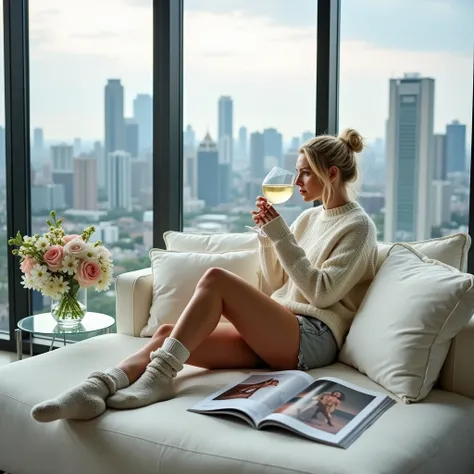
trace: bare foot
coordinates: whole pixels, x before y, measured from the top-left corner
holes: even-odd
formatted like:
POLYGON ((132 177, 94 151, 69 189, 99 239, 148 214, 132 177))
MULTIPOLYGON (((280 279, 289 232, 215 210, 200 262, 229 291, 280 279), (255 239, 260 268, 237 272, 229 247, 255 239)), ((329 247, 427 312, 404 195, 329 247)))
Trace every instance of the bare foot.
POLYGON ((150 357, 149 353, 138 352, 128 357, 118 365, 121 370, 125 372, 129 380, 130 384, 134 383, 145 371, 146 368, 150 361, 150 357))

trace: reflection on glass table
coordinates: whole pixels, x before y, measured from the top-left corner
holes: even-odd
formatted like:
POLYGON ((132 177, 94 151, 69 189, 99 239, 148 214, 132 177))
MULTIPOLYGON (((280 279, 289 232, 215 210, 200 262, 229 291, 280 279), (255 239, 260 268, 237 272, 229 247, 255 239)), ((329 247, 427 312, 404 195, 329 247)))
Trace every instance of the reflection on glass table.
POLYGON ((19 321, 15 331, 16 337, 17 354, 18 360, 22 359, 23 348, 22 331, 29 332, 30 354, 32 356, 33 344, 33 333, 52 336, 52 339, 49 351, 53 350, 53 345, 57 338, 62 336, 64 344, 66 346, 66 336, 72 334, 85 334, 99 331, 103 331, 108 334, 111 326, 116 322, 112 317, 104 314, 92 312, 88 312, 79 325, 70 328, 59 326, 56 321, 50 313, 45 313, 29 316, 19 321))

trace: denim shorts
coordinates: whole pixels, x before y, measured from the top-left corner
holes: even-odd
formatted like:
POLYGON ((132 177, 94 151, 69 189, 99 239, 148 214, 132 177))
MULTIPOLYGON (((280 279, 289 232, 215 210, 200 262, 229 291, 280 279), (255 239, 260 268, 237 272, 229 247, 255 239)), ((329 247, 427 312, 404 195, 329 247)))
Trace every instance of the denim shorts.
POLYGON ((316 318, 308 316, 296 315, 299 323, 300 334, 300 338, 297 369, 305 371, 330 365, 336 360, 338 349, 337 343, 331 331, 328 326, 316 318))

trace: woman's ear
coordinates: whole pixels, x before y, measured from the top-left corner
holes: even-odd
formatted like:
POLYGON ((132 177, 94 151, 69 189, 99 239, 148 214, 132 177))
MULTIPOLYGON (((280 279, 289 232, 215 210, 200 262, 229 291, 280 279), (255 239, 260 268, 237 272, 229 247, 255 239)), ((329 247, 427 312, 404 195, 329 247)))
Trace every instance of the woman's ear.
POLYGON ((331 166, 329 169, 329 178, 331 182, 336 181, 339 175, 339 168, 335 166, 331 166))

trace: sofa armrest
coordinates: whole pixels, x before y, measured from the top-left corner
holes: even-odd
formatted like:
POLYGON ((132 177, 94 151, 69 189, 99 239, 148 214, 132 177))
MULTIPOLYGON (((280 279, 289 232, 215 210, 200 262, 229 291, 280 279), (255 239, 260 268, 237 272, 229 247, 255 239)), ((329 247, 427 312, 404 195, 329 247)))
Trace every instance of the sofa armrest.
POLYGON ((474 399, 474 316, 467 325, 458 334, 452 341, 448 354, 440 374, 438 382, 438 387, 442 389, 460 394, 468 397, 474 399))
POLYGON ((117 332, 123 334, 139 337, 142 329, 147 323, 152 302, 153 290, 153 277, 151 268, 144 269, 125 273, 119 275, 116 280, 116 316, 117 332))

